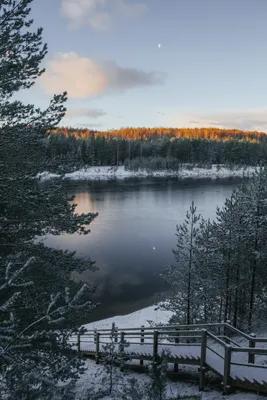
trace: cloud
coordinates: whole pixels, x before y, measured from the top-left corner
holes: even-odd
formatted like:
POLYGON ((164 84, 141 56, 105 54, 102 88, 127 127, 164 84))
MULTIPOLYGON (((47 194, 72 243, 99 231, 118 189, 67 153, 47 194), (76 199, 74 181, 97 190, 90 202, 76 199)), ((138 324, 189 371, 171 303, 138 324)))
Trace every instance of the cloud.
POLYGON ((267 108, 257 108, 255 109, 233 109, 219 110, 208 112, 189 112, 174 116, 170 118, 170 121, 173 126, 180 127, 215 127, 225 129, 235 129, 267 132, 267 108))
POLYGON ((40 85, 42 86, 46 93, 50 94, 58 93, 67 90, 69 98, 85 98, 100 95, 109 92, 123 92, 129 89, 140 87, 158 85, 163 84, 166 77, 165 73, 153 71, 147 72, 134 68, 127 68, 121 67, 114 61, 98 61, 85 57, 80 57, 74 52, 68 53, 57 53, 54 58, 48 62, 47 72, 42 75, 39 80, 40 85))
POLYGON ((104 31, 110 28, 113 24, 117 23, 121 19, 132 19, 143 15, 148 9, 147 5, 143 2, 138 2, 133 0, 127 1, 129 0, 61 0, 61 5, 60 9, 63 16, 69 20, 71 29, 76 29, 85 25, 90 26, 93 30, 104 31))
POLYGON ((106 111, 105 113, 102 109, 92 108, 79 108, 75 109, 68 109, 66 113, 65 117, 88 117, 93 118, 95 119, 106 115, 106 111))

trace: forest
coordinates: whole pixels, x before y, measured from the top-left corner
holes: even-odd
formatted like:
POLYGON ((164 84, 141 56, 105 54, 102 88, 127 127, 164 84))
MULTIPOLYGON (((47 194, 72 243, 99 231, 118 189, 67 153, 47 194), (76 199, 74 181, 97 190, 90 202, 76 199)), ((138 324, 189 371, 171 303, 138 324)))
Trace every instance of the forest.
POLYGON ((257 132, 249 132, 234 130, 222 130, 215 128, 192 129, 156 128, 124 128, 117 130, 104 132, 90 131, 85 129, 63 128, 52 129, 47 133, 46 148, 47 156, 52 159, 60 157, 66 163, 73 163, 78 167, 85 165, 94 166, 108 165, 112 166, 123 165, 129 169, 134 169, 138 165, 142 166, 142 160, 146 160, 145 166, 153 168, 153 159, 158 158, 156 169, 172 169, 184 163, 201 164, 208 165, 215 164, 238 165, 254 165, 265 164, 267 157, 267 139, 266 134, 257 132), (166 160, 169 161, 166 167, 166 160))
POLYGON ((230 320, 234 326, 251 332, 252 326, 256 326, 261 321, 266 321, 267 303, 267 280, 266 267, 267 253, 266 249, 267 231, 266 219, 267 213, 267 172, 265 168, 255 173, 252 179, 243 182, 225 202, 223 207, 217 209, 216 219, 212 221, 203 219, 197 211, 196 205, 192 203, 182 224, 177 226, 176 232, 177 244, 173 252, 175 264, 167 266, 161 277, 169 284, 170 292, 167 298, 164 297, 164 307, 175 312, 172 322, 185 323, 189 324, 194 323, 230 320))

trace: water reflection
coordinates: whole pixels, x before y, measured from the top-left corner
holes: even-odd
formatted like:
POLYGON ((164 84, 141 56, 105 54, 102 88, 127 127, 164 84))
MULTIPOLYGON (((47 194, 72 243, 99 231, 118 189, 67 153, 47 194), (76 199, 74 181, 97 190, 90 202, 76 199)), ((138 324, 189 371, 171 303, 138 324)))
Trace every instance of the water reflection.
POLYGON ((193 199, 199 211, 205 218, 214 218, 216 213, 216 207, 222 205, 239 181, 235 180, 219 181, 196 180, 180 181, 176 179, 144 179, 140 180, 131 179, 123 181, 69 183, 70 193, 76 193, 77 213, 97 212, 100 214, 91 225, 91 233, 85 236, 73 235, 63 235, 59 237, 48 237, 46 241, 48 245, 63 249, 76 250, 79 256, 88 257, 95 260, 99 271, 93 273, 89 271, 82 274, 81 279, 97 285, 97 289, 93 299, 101 302, 101 306, 89 317, 87 321, 108 317, 116 314, 132 312, 139 308, 149 305, 153 300, 154 293, 165 289, 158 275, 166 263, 173 263, 172 249, 175 245, 175 226, 183 220, 186 212, 193 199))

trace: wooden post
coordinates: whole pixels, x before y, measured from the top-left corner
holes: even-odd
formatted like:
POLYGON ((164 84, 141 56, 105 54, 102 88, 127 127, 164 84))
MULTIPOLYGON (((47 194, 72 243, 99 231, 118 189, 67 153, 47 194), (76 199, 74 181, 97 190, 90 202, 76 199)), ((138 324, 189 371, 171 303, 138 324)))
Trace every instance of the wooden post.
MULTIPOLYGON (((124 346, 125 340, 124 341, 125 336, 125 332, 121 332, 120 335, 120 339, 119 350, 122 354, 124 350, 124 346)), ((120 367, 120 371, 123 372, 124 370, 124 363, 122 362, 120 367)))
POLYGON ((77 347, 79 353, 81 350, 81 331, 78 331, 77 338, 77 347))
POLYGON ((224 366, 223 386, 223 394, 226 395, 229 393, 230 387, 230 380, 231 362, 231 357, 232 347, 229 345, 225 345, 225 349, 224 366))
POLYGON ((224 324, 223 327, 223 335, 226 336, 227 330, 225 325, 226 323, 224 320, 223 323, 224 324))
POLYGON ((120 335, 120 351, 122 352, 124 348, 124 342, 125 332, 121 332, 120 335))
POLYGON ((114 342, 117 343, 118 341, 118 330, 115 325, 115 322, 113 322, 112 325, 112 332, 114 335, 114 342))
MULTIPOLYGON (((228 330, 225 326, 225 329, 224 336, 229 336, 230 338, 230 330, 228 330)), ((230 345, 230 341, 229 339, 225 339, 225 342, 230 345)), ((226 321, 227 324, 231 324, 231 321, 229 320, 226 321)))
MULTIPOLYGON (((254 348, 255 348, 255 340, 252 340, 256 338, 256 334, 255 333, 251 333, 250 335, 251 339, 249 339, 249 347, 254 348)), ((248 354, 248 363, 250 363, 254 364, 255 362, 255 354, 249 353, 248 354)))
POLYGON ((157 363, 156 362, 158 358, 158 337, 159 333, 158 331, 154 331, 153 344, 153 363, 157 363))
MULTIPOLYGON (((174 372, 178 372, 178 363, 174 363, 174 372)), ((179 334, 177 333, 175 337, 175 343, 179 343, 179 334)), ((176 327, 175 331, 179 332, 179 329, 177 328, 176 327)))
POLYGON ((99 358, 100 342, 100 334, 98 331, 96 334, 96 347, 95 358, 96 364, 99 364, 99 358))
POLYGON ((207 339, 207 331, 206 329, 202 329, 201 348, 200 367, 200 371, 199 390, 202 391, 203 391, 205 387, 205 381, 206 363, 206 357, 207 339))
MULTIPOLYGON (((144 344, 144 327, 142 324, 141 328, 140 343, 141 345, 144 344)), ((144 365, 144 361, 142 358, 140 361, 140 365, 142 366, 144 365)))
POLYGON ((96 338, 97 330, 95 328, 94 333, 94 343, 96 343, 96 338))
POLYGON ((114 342, 117 343, 118 343, 118 328, 116 328, 115 331, 115 335, 114 342))
POLYGON ((221 329, 220 325, 217 329, 217 336, 220 336, 221 334, 221 329))

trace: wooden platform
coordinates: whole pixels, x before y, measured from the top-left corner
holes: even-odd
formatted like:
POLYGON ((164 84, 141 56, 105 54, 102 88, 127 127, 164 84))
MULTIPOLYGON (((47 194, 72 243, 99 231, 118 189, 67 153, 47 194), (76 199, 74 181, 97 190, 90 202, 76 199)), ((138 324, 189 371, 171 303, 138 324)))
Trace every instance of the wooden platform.
POLYGON ((111 330, 99 330, 89 331, 82 335, 77 335, 77 349, 85 355, 94 356, 99 363, 104 353, 103 346, 109 343, 113 343, 113 351, 118 354, 122 351, 121 344, 127 343, 127 347, 122 346, 124 353, 130 356, 130 360, 149 360, 156 362, 164 349, 167 354, 168 363, 196 365, 200 367, 200 390, 204 390, 205 382, 205 371, 210 370, 222 379, 223 392, 228 393, 231 388, 240 388, 267 393, 267 338, 258 338, 254 335, 248 335, 227 324, 218 324, 181 326, 177 325, 154 328, 137 328, 121 330, 115 327, 111 330), (238 334, 244 341, 245 337, 248 341, 248 347, 241 347, 238 343, 238 334), (211 331, 223 329, 224 335, 211 333, 211 331), (261 356, 261 363, 255 363, 255 354, 261 356), (226 331, 234 333, 234 338, 226 335, 226 331), (261 347, 255 346, 259 342, 261 347))

